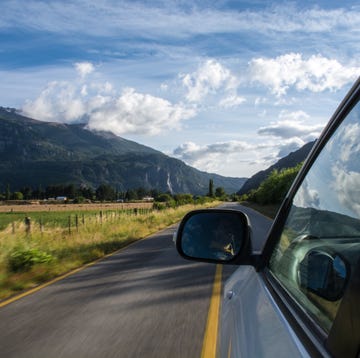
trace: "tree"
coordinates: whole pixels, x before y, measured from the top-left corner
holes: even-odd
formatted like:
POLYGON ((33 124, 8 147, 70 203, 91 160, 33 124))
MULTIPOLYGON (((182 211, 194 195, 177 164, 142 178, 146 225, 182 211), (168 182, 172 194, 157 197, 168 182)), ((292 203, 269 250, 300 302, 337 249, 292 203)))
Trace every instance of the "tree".
POLYGON ((217 187, 215 190, 215 196, 219 198, 225 197, 226 196, 226 192, 225 192, 224 188, 220 187, 217 187))
POLYGON ((15 200, 23 200, 24 198, 23 193, 21 192, 14 192, 12 195, 12 199, 15 200))
POLYGON ((256 202, 262 205, 271 204, 276 204, 281 203, 295 178, 303 163, 299 163, 296 167, 284 169, 280 171, 274 169, 270 174, 260 185, 257 189, 250 192, 248 196, 248 200, 256 202))
POLYGON ((101 184, 96 190, 96 196, 98 200, 103 201, 112 201, 116 199, 116 193, 114 189, 109 185, 105 184, 101 184))
POLYGON ((10 186, 11 185, 7 184, 5 194, 5 200, 10 200, 11 196, 10 186))
POLYGON ((206 194, 210 197, 214 197, 214 188, 213 179, 210 179, 209 182, 209 187, 208 194, 206 194))

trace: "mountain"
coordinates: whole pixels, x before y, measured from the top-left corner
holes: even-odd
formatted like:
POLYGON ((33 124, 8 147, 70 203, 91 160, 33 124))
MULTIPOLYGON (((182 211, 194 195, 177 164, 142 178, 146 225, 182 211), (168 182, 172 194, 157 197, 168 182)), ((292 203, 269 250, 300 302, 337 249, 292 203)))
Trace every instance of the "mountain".
POLYGON ((36 187, 59 184, 81 184, 96 187, 103 183, 112 185, 121 191, 141 187, 176 193, 206 194, 208 190, 209 180, 213 179, 215 187, 223 187, 228 194, 237 191, 245 182, 247 178, 230 178, 203 172, 189 166, 179 160, 168 156, 156 150, 125 139, 108 132, 87 130, 85 124, 65 124, 39 121, 21 115, 14 109, 0 107, 0 190, 5 188, 8 183, 13 191, 25 186, 36 187))
POLYGON ((310 151, 314 145, 315 141, 313 141, 306 144, 302 147, 296 151, 291 153, 274 164, 267 169, 259 172, 254 175, 246 181, 238 192, 239 196, 249 192, 250 190, 258 188, 262 181, 264 181, 274 169, 280 170, 282 169, 294 167, 299 163, 305 160, 310 151))

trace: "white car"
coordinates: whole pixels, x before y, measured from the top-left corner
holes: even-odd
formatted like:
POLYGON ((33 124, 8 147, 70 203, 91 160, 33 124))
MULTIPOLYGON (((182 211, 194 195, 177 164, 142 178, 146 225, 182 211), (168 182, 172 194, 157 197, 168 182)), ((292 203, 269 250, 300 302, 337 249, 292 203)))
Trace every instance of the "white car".
POLYGON ((184 258, 200 261, 239 265, 239 267, 225 284, 221 315, 221 327, 219 335, 220 348, 218 354, 223 357, 360 357, 360 102, 360 77, 338 108, 315 145, 285 199, 275 219, 262 252, 258 254, 252 253, 250 224, 246 215, 238 211, 224 210, 202 210, 191 212, 184 217, 177 232, 176 245, 179 252, 184 258))

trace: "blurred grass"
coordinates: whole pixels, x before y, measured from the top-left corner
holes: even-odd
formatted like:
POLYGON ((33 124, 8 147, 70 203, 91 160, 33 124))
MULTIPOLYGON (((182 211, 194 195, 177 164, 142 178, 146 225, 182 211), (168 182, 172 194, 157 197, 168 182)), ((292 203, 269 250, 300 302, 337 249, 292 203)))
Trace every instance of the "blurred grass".
POLYGON ((216 206, 220 202, 213 202, 201 205, 186 205, 159 211, 138 212, 136 216, 133 211, 129 212, 120 211, 116 213, 112 212, 103 213, 101 219, 98 210, 96 213, 68 212, 31 213, 31 233, 27 235, 24 220, 24 213, 6 213, 0 214, 2 229, 0 233, 0 301, 24 290, 32 288, 51 279, 104 256, 121 248, 139 239, 146 237, 179 221, 188 211, 199 208, 216 206), (11 261, 14 257, 20 260, 28 260, 21 266, 15 271, 11 261), (78 214, 78 227, 76 228, 73 220, 71 229, 67 228, 70 214, 73 217, 78 214), (42 226, 38 225, 41 216, 42 226), (84 225, 82 218, 84 214, 84 225), (43 259, 47 258, 45 263, 43 259))

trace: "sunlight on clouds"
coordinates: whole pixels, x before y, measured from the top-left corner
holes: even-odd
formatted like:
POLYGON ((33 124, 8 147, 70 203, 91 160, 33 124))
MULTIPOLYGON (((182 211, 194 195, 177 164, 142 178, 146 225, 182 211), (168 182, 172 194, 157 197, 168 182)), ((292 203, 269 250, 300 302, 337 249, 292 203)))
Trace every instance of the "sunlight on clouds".
POLYGON ((225 67, 214 59, 210 59, 201 65, 195 73, 180 75, 183 86, 187 89, 186 99, 190 102, 196 103, 201 101, 208 95, 214 95, 221 91, 226 92, 231 94, 233 98, 228 100, 228 103, 234 105, 234 100, 237 101, 236 105, 241 104, 240 97, 235 96, 233 92, 236 91, 238 84, 236 77, 231 74, 230 70, 225 67))
POLYGON ((360 74, 360 67, 356 67, 344 66, 336 60, 329 59, 320 55, 314 55, 305 61, 300 53, 290 53, 285 55, 277 57, 273 59, 263 58, 252 59, 249 64, 251 81, 260 83, 269 88, 272 93, 279 97, 286 94, 289 89, 293 87, 300 91, 307 90, 314 92, 321 92, 327 90, 335 91, 340 89, 345 85, 354 81, 360 74))
POLYGON ((243 176, 251 176, 266 165, 270 165, 274 163, 278 149, 278 145, 274 143, 251 144, 243 141, 229 141, 227 142, 220 142, 212 144, 200 145, 192 142, 188 142, 180 145, 173 151, 172 156, 182 160, 188 164, 196 167, 201 170, 220 173, 224 175, 234 176, 234 168, 243 176))
POLYGON ((22 109, 24 114, 39 120, 66 123, 87 122, 88 129, 111 131, 116 135, 129 134, 141 134, 154 135, 172 129, 179 129, 182 121, 195 116, 197 112, 191 107, 186 107, 183 103, 174 104, 162 98, 140 93, 132 88, 125 88, 119 96, 110 82, 100 83, 91 82, 84 83, 85 77, 93 71, 94 67, 89 63, 82 62, 74 65, 81 77, 81 81, 73 81, 51 82, 47 86, 35 100, 26 102, 22 109))
POLYGON ((78 62, 80 63, 75 63, 75 67, 78 73, 83 80, 87 75, 88 75, 94 71, 95 69, 92 63, 88 62, 78 62))
POLYGON ((219 102, 219 106, 225 108, 229 108, 236 107, 246 102, 246 99, 243 97, 238 96, 234 95, 230 95, 230 96, 224 98, 219 102))
POLYGON ((320 208, 320 197, 318 191, 309 187, 309 185, 307 179, 305 179, 302 184, 294 198, 293 204, 298 207, 308 208, 309 207, 316 208, 320 208))
POLYGON ((293 138, 293 137, 300 138, 305 141, 311 141, 318 138, 324 126, 323 124, 313 125, 309 125, 304 122, 310 118, 310 117, 306 112, 302 111, 297 111, 291 112, 284 110, 279 113, 279 121, 273 122, 266 126, 260 127, 257 132, 259 135, 270 136, 286 139, 293 138))
POLYGON ((101 130, 108 130, 118 135, 129 133, 155 135, 169 129, 179 128, 181 121, 193 117, 196 113, 192 108, 186 108, 180 104, 173 105, 169 101, 151 95, 138 93, 132 88, 126 88, 119 98, 114 98, 104 106, 93 111, 90 115, 88 126, 90 129, 101 130))
POLYGON ((360 173, 352 171, 347 171, 339 167, 332 167, 332 174, 335 179, 334 187, 336 191, 339 202, 345 207, 349 209, 359 217, 360 217, 360 173))
POLYGON ((61 122, 66 123, 70 123, 78 121, 86 114, 86 103, 83 102, 83 98, 80 92, 84 92, 84 88, 78 88, 72 84, 64 81, 61 82, 53 81, 42 91, 38 98, 33 101, 26 101, 26 102, 22 109, 25 115, 39 120, 61 122))

